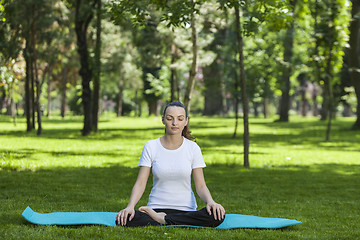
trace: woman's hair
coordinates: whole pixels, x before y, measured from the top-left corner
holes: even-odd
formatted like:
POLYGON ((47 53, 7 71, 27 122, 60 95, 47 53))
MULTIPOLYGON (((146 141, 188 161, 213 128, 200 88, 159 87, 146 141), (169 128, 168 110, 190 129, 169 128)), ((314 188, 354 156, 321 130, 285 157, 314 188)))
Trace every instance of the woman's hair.
MULTIPOLYGON (((189 119, 187 110, 185 106, 180 102, 171 102, 165 107, 163 113, 163 117, 165 117, 165 114, 168 107, 176 106, 177 107, 181 107, 185 110, 186 116, 189 119)), ((195 141, 195 137, 192 136, 191 133, 189 126, 189 121, 188 123, 184 128, 182 132, 182 136, 183 136, 188 139, 191 140, 195 141)))

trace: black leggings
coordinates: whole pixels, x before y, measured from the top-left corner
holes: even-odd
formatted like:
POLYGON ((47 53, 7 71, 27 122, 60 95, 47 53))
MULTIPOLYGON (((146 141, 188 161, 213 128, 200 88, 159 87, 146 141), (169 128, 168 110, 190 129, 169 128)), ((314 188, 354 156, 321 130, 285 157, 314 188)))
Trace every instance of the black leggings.
MULTIPOLYGON (((223 219, 219 220, 215 220, 214 217, 207 212, 206 208, 196 211, 185 211, 170 209, 154 209, 154 211, 159 212, 165 212, 166 214, 165 219, 166 225, 188 225, 208 227, 215 227, 219 225, 223 222, 223 219)), ((147 225, 154 226, 161 225, 161 224, 152 219, 150 216, 145 213, 139 211, 135 211, 135 216, 130 222, 128 217, 126 227, 130 227, 149 226, 147 225)))

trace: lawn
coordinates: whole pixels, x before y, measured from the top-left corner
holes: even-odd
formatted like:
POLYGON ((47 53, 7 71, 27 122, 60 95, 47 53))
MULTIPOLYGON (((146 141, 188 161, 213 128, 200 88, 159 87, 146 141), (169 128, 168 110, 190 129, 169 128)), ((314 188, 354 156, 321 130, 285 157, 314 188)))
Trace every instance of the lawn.
MULTIPOLYGON (((145 141, 155 138, 163 134, 163 128, 159 117, 139 118, 121 118, 103 117, 99 124, 100 132, 83 138, 79 131, 82 126, 81 118, 74 117, 63 120, 59 118, 44 119, 42 136, 36 136, 36 132, 26 133, 24 119, 19 118, 17 126, 13 125, 10 118, 0 116, 0 239, 90 239, 255 239, 360 239, 359 221, 360 213, 360 132, 349 131, 353 118, 339 118, 334 121, 330 141, 325 143, 325 123, 313 118, 305 118, 293 117, 290 123, 277 123, 270 119, 250 119, 251 146, 250 151, 250 169, 242 168, 243 155, 241 123, 236 140, 232 138, 234 119, 228 118, 194 117, 191 121, 192 132, 202 150, 207 166, 204 171, 207 184, 215 200, 223 205, 228 213, 234 213, 295 219, 304 223, 278 230, 238 229, 234 230, 191 229, 156 227, 129 228, 98 226, 40 226, 27 223, 20 215, 27 205, 37 212, 68 211, 106 211, 115 212, 125 207, 137 175, 137 164, 145 141)), ((150 179, 145 193, 137 206, 146 204, 152 181, 150 179)), ((206 206, 198 199, 199 208, 206 206)))

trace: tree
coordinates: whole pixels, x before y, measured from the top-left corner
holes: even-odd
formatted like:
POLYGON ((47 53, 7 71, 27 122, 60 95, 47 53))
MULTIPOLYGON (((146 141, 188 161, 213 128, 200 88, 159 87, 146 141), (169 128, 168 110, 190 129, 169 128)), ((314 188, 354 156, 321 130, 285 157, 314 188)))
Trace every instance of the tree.
POLYGON ((40 45, 44 43, 48 35, 48 31, 51 31, 51 27, 55 20, 54 16, 50 14, 56 6, 55 1, 33 0, 29 1, 17 0, 4 3, 5 11, 5 26, 7 26, 15 32, 10 37, 9 42, 20 43, 25 41, 23 52, 26 64, 25 91, 25 112, 27 119, 27 131, 30 131, 35 128, 35 114, 36 112, 38 126, 37 133, 39 136, 42 132, 42 125, 41 116, 42 114, 40 100, 42 83, 39 76, 39 61, 38 50, 40 45))
POLYGON ((92 126, 94 131, 97 132, 98 130, 98 124, 99 106, 100 84, 101 61, 101 29, 102 7, 101 0, 97 0, 96 7, 96 36, 95 57, 95 63, 94 70, 95 74, 94 79, 93 99, 92 112, 92 126))
POLYGON ((195 83, 195 78, 197 67, 197 60, 198 56, 197 55, 198 49, 198 45, 197 41, 198 37, 197 30, 195 12, 196 5, 196 1, 192 0, 191 2, 192 4, 190 9, 191 13, 190 14, 191 30, 192 50, 192 62, 189 77, 185 94, 184 103, 185 107, 186 107, 188 112, 190 113, 190 107, 191 107, 190 103, 195 83))
POLYGON ((16 126, 17 120, 17 108, 16 103, 20 97, 20 96, 17 92, 20 86, 19 83, 22 78, 24 74, 23 70, 23 66, 24 62, 22 58, 13 59, 8 63, 0 54, 0 61, 2 66, 0 68, 0 87, 1 91, 0 106, 0 113, 2 109, 5 102, 7 109, 6 114, 12 116, 14 125, 16 126))
POLYGON ((165 35, 157 30, 159 23, 159 18, 155 12, 153 12, 150 17, 147 21, 145 26, 140 28, 138 31, 134 32, 135 38, 135 44, 138 50, 140 56, 139 63, 141 67, 143 72, 142 77, 144 87, 143 92, 144 98, 148 105, 149 109, 149 115, 158 115, 159 113, 158 101, 162 98, 160 95, 155 93, 154 88, 153 79, 159 79, 160 75, 160 71, 163 64, 165 60, 166 53, 168 49, 165 43, 165 35))
POLYGON ((92 78, 92 71, 89 64, 89 57, 88 46, 87 33, 89 25, 93 17, 93 10, 95 7, 98 0, 95 0, 85 3, 80 0, 76 0, 74 4, 75 4, 75 30, 77 38, 77 50, 79 54, 81 66, 79 73, 82 78, 82 100, 84 112, 84 123, 82 131, 83 136, 89 135, 92 129, 93 119, 92 115, 93 111, 92 107, 93 99, 92 95, 92 91, 90 87, 90 83, 92 78))
MULTIPOLYGON (((197 63, 197 40, 196 19, 195 14, 199 11, 199 7, 203 1, 194 1, 196 0, 188 1, 162 1, 150 0, 144 1, 124 1, 113 4, 112 11, 115 19, 118 22, 127 17, 131 19, 133 23, 148 26, 149 28, 149 19, 154 19, 149 10, 158 10, 161 16, 159 20, 166 22, 168 26, 179 27, 179 26, 186 27, 186 24, 191 24, 192 34, 192 63, 185 95, 184 103, 189 109, 191 97, 195 82, 196 69, 197 63)), ((160 69, 150 68, 152 69, 145 68, 144 76, 149 73, 158 79, 157 73, 160 69)), ((150 84, 145 81, 144 90, 146 91, 150 84)), ((154 96, 144 96, 146 98, 155 100, 154 96)), ((146 80, 145 76, 144 80, 146 80)))
MULTIPOLYGON (((237 41, 237 48, 239 59, 240 79, 241 95, 242 99, 243 115, 243 120, 244 132, 243 136, 244 152, 244 167, 249 167, 249 148, 250 144, 249 129, 249 110, 247 94, 246 85, 244 65, 243 46, 243 40, 241 24, 241 17, 239 8, 240 4, 236 1, 230 1, 222 3, 223 8, 225 7, 234 8, 235 12, 235 30, 237 41)), ((233 137, 237 136, 236 135, 237 123, 237 104, 235 104, 236 118, 235 130, 233 137)), ((237 91, 238 83, 235 86, 235 91, 237 91)))
POLYGON ((360 52, 360 42, 359 38, 360 34, 360 2, 356 0, 352 0, 351 19, 349 30, 350 32, 350 36, 349 43, 350 47, 348 55, 349 61, 350 73, 353 86, 354 86, 357 100, 356 116, 357 118, 352 128, 359 130, 360 128, 360 62, 359 58, 360 52))
POLYGON ((26 43, 24 51, 24 56, 26 64, 25 85, 24 83, 25 91, 25 111, 27 122, 27 131, 30 131, 35 128, 34 104, 34 91, 33 84, 31 85, 33 73, 33 65, 31 59, 31 52, 30 50, 32 46, 30 43, 30 25, 32 13, 29 13, 32 2, 14 1, 4 3, 4 18, 5 20, 2 25, 2 35, 4 35, 1 51, 7 61, 17 58, 22 48, 21 45, 24 39, 26 43))
POLYGON ((174 66, 178 57, 178 49, 174 42, 171 45, 171 66, 170 87, 170 102, 179 101, 180 101, 179 96, 179 91, 178 89, 179 83, 177 75, 177 70, 175 66, 174 66))
MULTIPOLYGON (((228 19, 227 13, 221 12, 218 11, 218 6, 212 6, 210 5, 205 13, 201 13, 204 19, 203 22, 203 30, 199 33, 200 38, 203 34, 205 38, 213 35, 212 41, 203 49, 215 55, 211 63, 203 67, 202 71, 204 78, 204 90, 203 92, 205 100, 203 115, 225 114, 224 104, 225 84, 227 63, 226 55, 229 50, 231 55, 233 56, 233 49, 229 49, 226 45, 229 41, 229 27, 227 26, 228 22, 224 23, 223 19, 228 19)), ((230 59, 233 63, 233 58, 230 59)))
MULTIPOLYGON (((249 158, 248 160, 250 142, 249 137, 249 125, 248 118, 249 114, 248 97, 247 86, 245 76, 243 45, 243 38, 242 34, 245 33, 250 36, 255 34, 259 29, 260 24, 266 20, 268 21, 270 28, 278 30, 284 27, 285 23, 290 19, 284 13, 284 11, 278 11, 284 9, 284 1, 252 1, 250 0, 241 2, 241 5, 238 1, 224 0, 220 0, 221 8, 234 8, 236 20, 235 21, 235 31, 237 35, 238 45, 237 43, 238 49, 240 76, 241 93, 242 101, 244 123, 244 133, 243 137, 244 141, 244 166, 249 167, 249 158), (241 20, 240 11, 240 7, 245 10, 248 15, 248 19, 245 21, 243 29, 241 29, 240 20, 241 20)), ((237 118, 236 116, 234 136, 236 134, 237 122, 237 118)), ((235 88, 238 87, 236 83, 235 88)))
POLYGON ((346 43, 345 39, 347 35, 346 27, 348 16, 345 5, 345 1, 321 1, 315 0, 312 7, 309 9, 313 9, 312 13, 314 17, 314 37, 315 41, 314 45, 312 58, 315 64, 318 80, 323 87, 322 120, 328 119, 325 139, 329 142, 331 129, 331 122, 334 115, 336 103, 333 92, 333 88, 339 79, 339 74, 343 64, 344 47, 346 43))
MULTIPOLYGON (((294 19, 290 24, 290 25, 286 32, 284 40, 284 54, 283 59, 284 63, 283 64, 282 79, 281 84, 282 82, 282 93, 280 102, 279 121, 289 122, 289 111, 290 105, 289 107, 290 101, 290 77, 292 73, 291 67, 292 65, 291 60, 293 55, 294 33, 294 19)), ((289 7, 294 15, 295 11, 297 0, 291 0, 289 7)))
POLYGON ((103 22, 102 41, 102 82, 101 95, 109 101, 116 102, 115 109, 114 109, 118 117, 124 115, 133 109, 136 111, 138 112, 140 104, 137 93, 142 90, 141 70, 136 63, 136 59, 138 59, 139 55, 136 48, 134 47, 131 28, 128 23, 124 22, 117 26, 105 19, 103 22))
POLYGON ((76 52, 76 37, 74 25, 75 24, 74 15, 71 11, 65 4, 61 4, 57 20, 57 27, 52 41, 47 44, 46 54, 41 54, 50 58, 45 61, 49 64, 48 91, 48 114, 50 114, 52 97, 51 96, 53 89, 57 89, 61 92, 60 99, 60 114, 62 118, 65 118, 66 114, 69 86, 75 86, 79 77, 79 58, 76 52), (55 48, 50 46, 58 46, 55 48))
POLYGON ((242 96, 243 115, 244 127, 244 133, 243 137, 244 145, 244 167, 249 167, 249 147, 250 143, 249 130, 249 108, 247 94, 246 86, 245 73, 244 67, 243 44, 243 39, 241 33, 241 24, 239 7, 240 6, 236 5, 234 7, 235 11, 236 21, 236 31, 238 42, 239 63, 240 73, 241 96, 242 96))
POLYGON ((19 57, 19 54, 22 48, 21 45, 21 36, 18 29, 13 28, 7 18, 12 15, 5 11, 5 7, 7 11, 9 7, 7 4, 2 5, 3 1, 0 1, 0 66, 1 64, 0 71, 0 114, 2 114, 3 107, 7 105, 7 114, 11 114, 14 120, 14 124, 16 125, 16 100, 18 97, 15 90, 19 89, 19 85, 18 85, 24 74, 22 70, 23 58, 19 57))

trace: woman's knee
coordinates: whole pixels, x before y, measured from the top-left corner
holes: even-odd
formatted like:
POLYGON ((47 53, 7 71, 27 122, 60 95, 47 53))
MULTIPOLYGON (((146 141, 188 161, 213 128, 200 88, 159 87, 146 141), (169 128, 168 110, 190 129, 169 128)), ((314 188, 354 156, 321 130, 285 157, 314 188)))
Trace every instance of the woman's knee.
POLYGON ((213 227, 215 227, 221 224, 221 223, 225 220, 221 218, 219 219, 217 218, 216 220, 214 214, 209 214, 206 208, 204 208, 199 211, 203 214, 203 215, 207 217, 208 226, 213 227))

